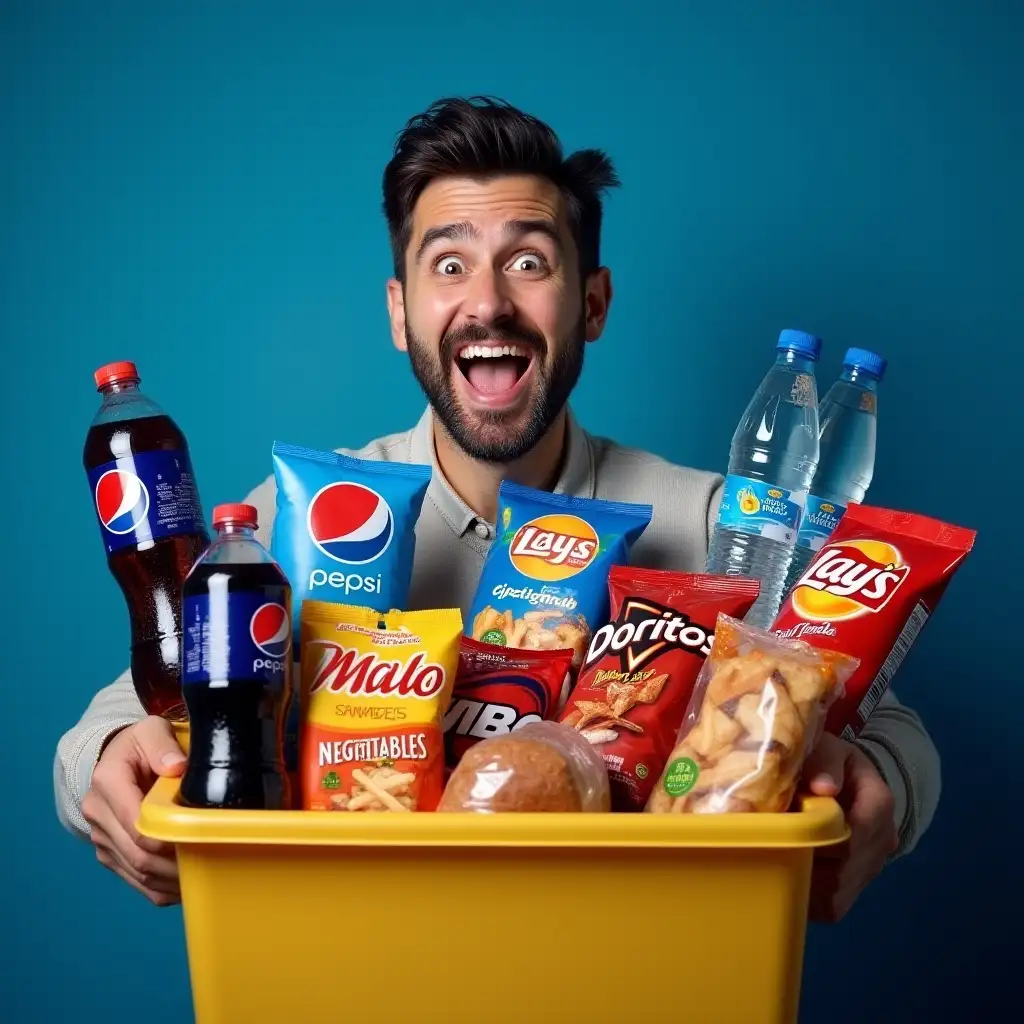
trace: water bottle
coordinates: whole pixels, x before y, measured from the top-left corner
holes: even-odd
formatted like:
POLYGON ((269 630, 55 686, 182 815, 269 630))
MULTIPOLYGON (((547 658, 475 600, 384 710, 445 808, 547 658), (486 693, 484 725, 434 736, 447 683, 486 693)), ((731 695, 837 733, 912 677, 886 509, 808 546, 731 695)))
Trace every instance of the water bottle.
POLYGON ((877 394, 887 363, 881 355, 859 348, 850 348, 844 357, 842 374, 823 399, 819 409, 819 460, 798 533, 797 542, 787 580, 786 593, 791 588, 840 521, 851 502, 861 503, 872 480, 876 448, 877 394))
POLYGON ((803 511, 819 454, 817 399, 814 365, 820 354, 821 339, 801 331, 783 329, 778 340, 776 359, 750 402, 733 435, 728 472, 707 561, 708 573, 750 576, 760 580, 760 595, 746 617, 747 622, 767 629, 775 616, 781 601, 803 511))

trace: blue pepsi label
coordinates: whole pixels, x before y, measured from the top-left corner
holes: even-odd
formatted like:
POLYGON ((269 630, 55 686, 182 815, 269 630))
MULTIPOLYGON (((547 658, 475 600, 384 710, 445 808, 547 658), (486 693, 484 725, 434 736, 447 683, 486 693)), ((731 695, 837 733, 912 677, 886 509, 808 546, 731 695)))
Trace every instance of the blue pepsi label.
POLYGON ((766 482, 731 474, 726 479, 717 521, 726 529, 759 536, 789 544, 795 542, 807 495, 807 491, 790 491, 766 482))
POLYGON ((182 608, 183 648, 182 680, 184 685, 198 684, 227 685, 227 681, 256 681, 278 689, 283 686, 290 668, 292 634, 290 613, 284 604, 269 599, 265 591, 226 591, 185 597, 182 608))
POLYGON ((159 450, 128 455, 89 471, 89 481, 107 555, 126 547, 142 545, 171 535, 203 532, 204 526, 200 503, 188 454, 180 450, 159 450))
POLYGON ((846 512, 847 506, 839 503, 829 502, 810 494, 807 499, 806 509, 800 523, 797 544, 816 552, 821 549, 846 512))

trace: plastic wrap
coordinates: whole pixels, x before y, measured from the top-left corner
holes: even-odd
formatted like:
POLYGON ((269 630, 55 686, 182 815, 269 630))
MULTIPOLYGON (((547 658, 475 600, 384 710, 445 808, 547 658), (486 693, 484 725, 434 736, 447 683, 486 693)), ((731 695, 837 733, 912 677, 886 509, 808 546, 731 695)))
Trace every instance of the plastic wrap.
POLYGON ((482 741, 468 750, 452 773, 438 806, 439 811, 497 813, 510 811, 529 812, 605 812, 610 808, 608 779, 603 760, 590 744, 571 728, 554 722, 533 722, 510 734, 482 741))
POLYGON ((648 802, 647 811, 680 813, 783 812, 790 807, 805 760, 820 738, 829 708, 842 695, 845 682, 860 664, 857 658, 813 647, 802 641, 786 640, 722 614, 715 628, 715 644, 701 671, 676 744, 648 802))

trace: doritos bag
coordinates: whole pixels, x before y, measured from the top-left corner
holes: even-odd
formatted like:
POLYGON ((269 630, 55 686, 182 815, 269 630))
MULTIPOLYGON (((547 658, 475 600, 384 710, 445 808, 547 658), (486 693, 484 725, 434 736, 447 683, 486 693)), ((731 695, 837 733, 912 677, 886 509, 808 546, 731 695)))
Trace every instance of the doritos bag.
POLYGON ((609 575, 612 620, 595 632, 577 683, 559 720, 576 728, 604 758, 609 775, 613 811, 642 811, 671 751, 704 660, 711 649, 718 613, 745 616, 760 592, 758 580, 739 577, 678 573, 615 565, 609 575))

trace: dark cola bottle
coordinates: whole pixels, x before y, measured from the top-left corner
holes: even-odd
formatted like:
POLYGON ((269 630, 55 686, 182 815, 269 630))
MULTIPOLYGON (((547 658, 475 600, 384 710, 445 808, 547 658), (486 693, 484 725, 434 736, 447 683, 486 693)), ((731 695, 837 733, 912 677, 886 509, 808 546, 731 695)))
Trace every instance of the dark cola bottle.
POLYGON ((147 712, 180 721, 186 714, 180 686, 180 594, 182 582, 209 541, 184 434, 170 417, 139 390, 140 376, 133 362, 115 362, 99 368, 93 376, 103 401, 84 442, 84 460, 109 566, 124 595, 130 617, 132 678, 140 701, 147 712))
POLYGON ((190 721, 189 755, 180 787, 181 802, 194 807, 281 809, 290 806, 290 791, 283 760, 284 717, 291 694, 291 587, 281 569, 255 537, 257 510, 249 504, 218 505, 212 516, 216 535, 187 578, 182 591, 182 613, 184 633, 182 683, 190 721))

